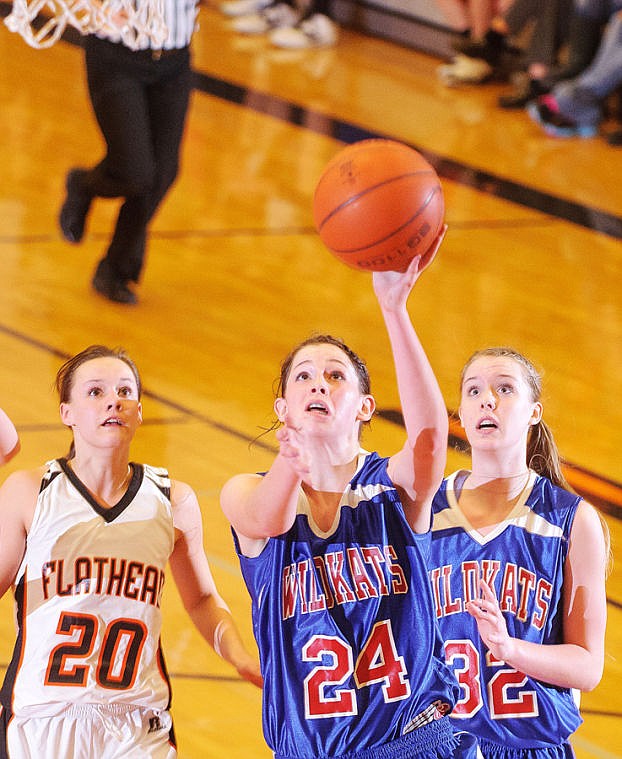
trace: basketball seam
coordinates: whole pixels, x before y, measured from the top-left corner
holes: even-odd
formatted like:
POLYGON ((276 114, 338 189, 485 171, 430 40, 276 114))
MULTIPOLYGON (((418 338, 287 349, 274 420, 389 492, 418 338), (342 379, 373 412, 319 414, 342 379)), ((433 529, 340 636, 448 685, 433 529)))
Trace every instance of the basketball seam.
MULTIPOLYGON (((357 194, 350 197, 345 201, 331 210, 329 214, 318 224, 318 231, 322 230, 324 226, 333 216, 352 203, 381 187, 406 178, 422 175, 427 175, 434 176, 435 172, 428 170, 409 172, 404 174, 393 176, 374 185, 364 188, 357 194)), ((315 194, 317 195, 321 184, 315 194)), ((436 186, 440 188, 441 185, 436 186)))
MULTIPOLYGON (((410 224, 420 215, 431 202, 434 197, 442 188, 438 184, 430 193, 423 204, 417 210, 413 215, 406 220, 401 226, 397 227, 384 237, 377 239, 363 246, 354 248, 339 248, 331 246, 332 250, 340 254, 349 254, 363 252, 380 244, 388 240, 392 237, 397 234, 410 224)), ((344 203, 339 208, 345 207, 348 203, 344 203)), ((325 218, 328 220, 330 216, 325 218)))

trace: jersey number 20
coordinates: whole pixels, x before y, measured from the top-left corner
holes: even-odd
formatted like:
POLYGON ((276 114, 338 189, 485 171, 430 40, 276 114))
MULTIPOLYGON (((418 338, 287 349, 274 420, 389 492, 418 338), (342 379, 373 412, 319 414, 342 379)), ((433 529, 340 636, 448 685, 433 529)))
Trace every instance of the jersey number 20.
MULTIPOLYGON (((125 690, 131 688, 136 678, 137 666, 147 634, 147 629, 141 621, 129 619, 118 619, 109 623, 104 632, 97 664, 94 675, 98 686, 108 689, 125 690)), ((91 615, 62 613, 56 630, 57 634, 71 636, 73 640, 58 645, 51 652, 48 663, 45 682, 46 685, 85 687, 88 683, 89 665, 79 663, 80 659, 85 660, 92 652, 97 639, 99 620, 91 615)))

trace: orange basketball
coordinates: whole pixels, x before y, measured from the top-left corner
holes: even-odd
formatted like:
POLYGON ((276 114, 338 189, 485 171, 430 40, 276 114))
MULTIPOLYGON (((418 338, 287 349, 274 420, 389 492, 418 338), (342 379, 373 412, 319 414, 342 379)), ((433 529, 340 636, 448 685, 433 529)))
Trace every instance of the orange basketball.
POLYGON ((420 153, 404 144, 389 139, 368 139, 349 145, 330 160, 318 181, 313 200, 314 222, 320 237, 328 249, 339 259, 353 268, 370 271, 405 270, 415 255, 425 254, 438 234, 444 222, 444 200, 439 178, 435 170, 420 153))

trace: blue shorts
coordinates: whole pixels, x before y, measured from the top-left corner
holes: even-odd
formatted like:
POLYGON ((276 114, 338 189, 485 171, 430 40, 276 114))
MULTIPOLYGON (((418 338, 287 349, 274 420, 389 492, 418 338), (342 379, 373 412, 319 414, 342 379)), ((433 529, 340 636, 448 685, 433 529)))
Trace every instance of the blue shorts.
MULTIPOLYGON (((464 741, 454 732, 450 719, 445 717, 422 726, 391 742, 358 752, 351 752, 330 758, 333 759, 476 759, 476 743, 472 736, 465 735, 469 738, 464 741)), ((299 759, 299 758, 275 753, 275 759, 299 759)))
POLYGON ((570 743, 566 742, 556 745, 546 747, 521 749, 480 739, 480 749, 484 759, 575 759, 575 753, 570 743))

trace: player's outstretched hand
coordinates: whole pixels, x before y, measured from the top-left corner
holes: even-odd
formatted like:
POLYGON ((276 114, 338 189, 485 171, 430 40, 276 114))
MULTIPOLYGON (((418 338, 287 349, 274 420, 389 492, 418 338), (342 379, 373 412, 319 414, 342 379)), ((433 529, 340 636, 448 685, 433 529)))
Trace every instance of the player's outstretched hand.
POLYGON ((414 257, 405 272, 385 271, 373 272, 372 276, 374 291, 382 308, 389 310, 394 310, 404 305, 415 283, 423 271, 429 267, 436 256, 447 230, 447 225, 443 225, 439 233, 426 253, 414 257))
POLYGON ((302 480, 310 471, 309 458, 305 449, 303 432, 286 419, 282 427, 277 430, 276 437, 279 443, 279 452, 282 457, 286 459, 297 474, 302 480))
POLYGON ((477 623, 479 633, 483 641, 494 656, 500 660, 507 661, 511 656, 514 640, 508 633, 507 626, 494 591, 484 580, 480 580, 479 585, 481 596, 467 603, 466 610, 473 616, 477 623))

